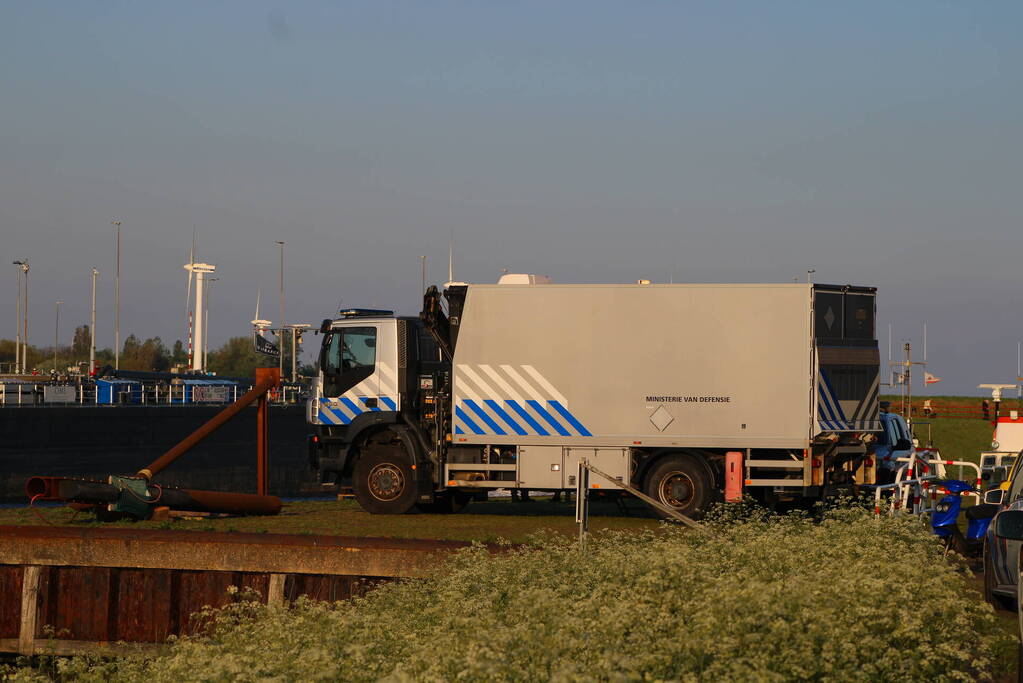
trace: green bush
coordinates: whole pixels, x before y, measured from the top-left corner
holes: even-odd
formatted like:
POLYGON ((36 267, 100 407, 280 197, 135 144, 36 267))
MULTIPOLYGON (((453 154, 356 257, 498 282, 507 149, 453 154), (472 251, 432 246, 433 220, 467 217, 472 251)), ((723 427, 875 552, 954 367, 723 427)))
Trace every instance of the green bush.
POLYGON ((205 615, 212 623, 210 636, 177 640, 166 655, 155 659, 71 660, 61 665, 63 676, 71 679, 170 682, 193 680, 637 680, 975 680, 990 677, 999 649, 1009 646, 989 607, 966 590, 963 567, 943 559, 940 546, 918 519, 874 519, 860 509, 828 512, 819 523, 797 515, 714 519, 703 532, 674 529, 638 534, 612 533, 593 539, 583 553, 565 539, 541 538, 527 547, 493 557, 480 547, 463 553, 434 578, 386 585, 351 603, 328 605, 302 601, 292 608, 271 608, 244 602, 205 615))

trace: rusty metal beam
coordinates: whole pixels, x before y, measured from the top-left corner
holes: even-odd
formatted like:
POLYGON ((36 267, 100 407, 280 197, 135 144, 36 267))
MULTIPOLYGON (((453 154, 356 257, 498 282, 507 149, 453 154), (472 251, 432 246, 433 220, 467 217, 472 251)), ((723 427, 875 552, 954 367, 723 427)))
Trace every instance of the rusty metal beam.
MULTIPOLYGON (((393 577, 422 577, 436 569, 446 555, 470 545, 466 542, 411 539, 385 539, 330 536, 96 528, 82 529, 63 527, 0 526, 0 565, 26 565, 141 568, 354 576, 393 577)), ((506 550, 507 546, 489 545, 491 553, 506 550)))
POLYGON ((267 391, 280 385, 280 373, 278 368, 265 368, 266 372, 258 374, 256 383, 251 390, 212 418, 190 435, 169 450, 148 466, 139 471, 137 475, 150 479, 165 468, 207 436, 217 429, 240 412, 247 406, 265 396, 267 391))
MULTIPOLYGON (((268 495, 268 484, 269 480, 268 465, 269 419, 268 401, 266 392, 259 397, 257 404, 257 494, 262 495, 268 495)), ((279 385, 279 368, 256 368, 256 375, 257 384, 270 378, 276 376, 279 385)))

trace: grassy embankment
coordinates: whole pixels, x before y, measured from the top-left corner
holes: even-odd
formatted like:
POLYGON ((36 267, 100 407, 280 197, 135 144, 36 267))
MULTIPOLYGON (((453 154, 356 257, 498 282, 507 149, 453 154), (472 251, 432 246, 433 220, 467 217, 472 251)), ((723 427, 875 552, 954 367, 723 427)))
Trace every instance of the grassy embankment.
MULTIPOLYGON (((963 567, 942 557, 941 546, 919 520, 905 517, 876 519, 861 509, 835 510, 820 523, 795 515, 712 521, 705 531, 669 529, 661 533, 622 533, 598 535, 584 551, 563 537, 550 538, 496 557, 480 551, 461 552, 447 569, 428 579, 385 585, 355 601, 333 604, 301 602, 289 609, 242 602, 205 616, 207 636, 177 640, 158 657, 107 661, 79 659, 53 663, 62 680, 103 681, 281 680, 406 681, 433 680, 685 680, 690 681, 757 680, 928 681, 1005 680, 1016 641, 996 620, 989 607, 967 589, 963 567)), ((42 670, 21 670, 14 675, 23 680, 38 680, 42 670)))

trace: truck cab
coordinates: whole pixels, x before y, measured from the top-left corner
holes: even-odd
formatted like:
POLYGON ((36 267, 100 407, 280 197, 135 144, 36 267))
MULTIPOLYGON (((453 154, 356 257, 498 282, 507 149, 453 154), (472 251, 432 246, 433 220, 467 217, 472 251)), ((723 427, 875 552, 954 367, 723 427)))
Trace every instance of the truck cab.
POLYGON ((324 320, 318 332, 323 335, 319 357, 319 372, 307 405, 307 420, 313 428, 308 444, 311 465, 318 470, 322 484, 352 480, 357 500, 367 510, 379 512, 435 503, 435 462, 439 432, 424 433, 422 423, 435 418, 434 404, 425 402, 426 389, 443 384, 448 373, 437 346, 418 318, 397 316, 391 311, 371 309, 348 309, 339 312, 339 318, 324 320), (397 453, 399 462, 377 462, 397 453))

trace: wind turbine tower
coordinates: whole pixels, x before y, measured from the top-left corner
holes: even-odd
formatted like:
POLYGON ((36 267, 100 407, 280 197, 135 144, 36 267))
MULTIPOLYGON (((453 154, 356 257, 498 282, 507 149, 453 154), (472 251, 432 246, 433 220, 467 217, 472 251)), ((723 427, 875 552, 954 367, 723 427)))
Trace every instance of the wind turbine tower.
POLYGON ((195 293, 195 310, 197 314, 194 321, 194 347, 195 351, 192 355, 191 371, 205 372, 204 362, 205 354, 201 352, 205 345, 203 339, 204 331, 204 317, 201 312, 204 311, 204 287, 206 276, 216 271, 216 266, 204 263, 193 263, 183 265, 185 270, 194 275, 196 284, 195 293))

